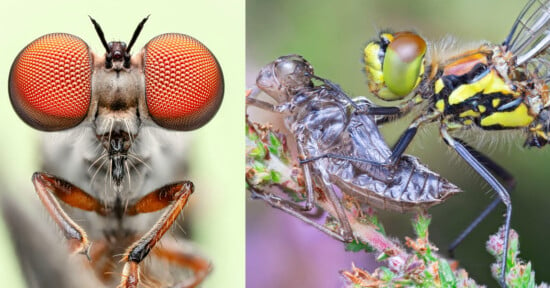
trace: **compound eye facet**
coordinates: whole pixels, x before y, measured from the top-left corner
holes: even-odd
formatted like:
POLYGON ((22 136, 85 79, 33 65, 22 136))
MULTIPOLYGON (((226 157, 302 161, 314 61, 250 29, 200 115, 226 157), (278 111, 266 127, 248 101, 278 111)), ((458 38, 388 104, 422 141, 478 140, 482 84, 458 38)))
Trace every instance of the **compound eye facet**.
POLYGON ((383 66, 383 75, 387 86, 396 96, 396 98, 408 96, 417 85, 421 76, 423 68, 423 61, 426 50, 426 43, 421 37, 414 33, 409 32, 394 33, 394 38, 388 46, 385 55, 383 66))
POLYGON ((88 47, 84 41, 74 35, 57 33, 45 35, 32 42, 20 52, 12 65, 9 80, 9 92, 12 105, 17 113, 26 123, 34 128, 44 131, 56 131, 71 128, 79 124, 86 117, 90 103, 91 91, 92 62, 88 47))
POLYGON ((147 103, 149 114, 155 123, 162 127, 174 130, 187 131, 196 129, 204 125, 215 115, 221 104, 224 92, 224 85, 222 71, 214 55, 199 41, 187 35, 173 33, 160 35, 149 41, 145 48, 145 82, 147 103))

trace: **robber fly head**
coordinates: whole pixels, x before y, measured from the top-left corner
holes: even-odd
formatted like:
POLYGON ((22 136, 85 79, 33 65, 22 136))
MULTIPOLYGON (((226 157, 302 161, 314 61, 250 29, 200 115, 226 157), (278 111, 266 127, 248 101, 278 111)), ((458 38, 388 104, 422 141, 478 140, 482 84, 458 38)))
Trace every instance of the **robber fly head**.
POLYGON ((108 156, 111 161, 112 179, 119 186, 125 174, 125 161, 134 140, 142 126, 160 127, 172 130, 187 131, 196 129, 204 125, 215 115, 221 104, 224 88, 222 71, 215 57, 202 43, 188 35, 173 33, 159 35, 148 42, 142 50, 132 56, 130 52, 148 17, 139 23, 128 45, 119 41, 107 43, 102 30, 95 20, 90 18, 106 51, 103 55, 93 53, 82 39, 70 34, 61 33, 49 34, 36 39, 20 52, 13 64, 10 72, 9 87, 10 99, 17 114, 31 127, 44 131, 59 131, 77 127, 93 127, 97 140, 105 147, 101 157, 108 156))
POLYGON ((128 46, 127 46, 125 42, 119 41, 114 41, 107 43, 103 32, 99 24, 91 17, 90 18, 106 51, 105 58, 106 56, 105 68, 109 69, 112 68, 116 70, 120 70, 123 68, 130 69, 130 50, 137 38, 149 16, 148 16, 140 22, 135 31, 128 46))

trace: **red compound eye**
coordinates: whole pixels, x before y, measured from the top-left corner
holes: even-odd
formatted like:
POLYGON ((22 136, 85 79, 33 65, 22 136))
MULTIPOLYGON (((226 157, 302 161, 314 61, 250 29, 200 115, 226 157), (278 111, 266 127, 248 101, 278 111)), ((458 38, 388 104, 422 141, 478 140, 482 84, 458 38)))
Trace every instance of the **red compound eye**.
POLYGON ((224 88, 222 71, 214 55, 199 41, 189 36, 181 34, 162 34, 153 39, 145 46, 145 75, 147 104, 150 116, 160 126, 169 129, 186 131, 196 129, 207 123, 215 114, 219 108, 223 98, 224 88))
POLYGON ((20 52, 12 66, 9 79, 9 92, 12 105, 19 116, 29 125, 37 129, 45 131, 54 131, 66 129, 76 126, 85 118, 89 107, 91 92, 91 79, 92 71, 90 54, 86 43, 79 38, 69 34, 49 34, 36 39, 20 52))

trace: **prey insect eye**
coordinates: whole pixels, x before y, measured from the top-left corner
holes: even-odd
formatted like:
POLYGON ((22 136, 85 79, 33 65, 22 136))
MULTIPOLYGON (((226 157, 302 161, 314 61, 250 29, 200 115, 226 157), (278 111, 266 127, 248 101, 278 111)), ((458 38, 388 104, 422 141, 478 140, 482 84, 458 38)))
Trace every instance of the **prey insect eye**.
POLYGON ((164 128, 183 131, 194 130, 206 124, 216 113, 219 108, 223 98, 224 86, 222 71, 215 57, 201 42, 187 35, 173 33, 160 35, 148 42, 145 48, 145 78, 146 96, 149 113, 154 122, 164 128))
POLYGON ((91 94, 91 77, 92 73, 91 58, 87 44, 82 40, 74 35, 57 33, 45 35, 32 42, 20 52, 12 65, 9 80, 9 89, 10 99, 15 111, 26 123, 34 128, 45 131, 56 131, 71 128, 79 124, 87 115, 91 94))

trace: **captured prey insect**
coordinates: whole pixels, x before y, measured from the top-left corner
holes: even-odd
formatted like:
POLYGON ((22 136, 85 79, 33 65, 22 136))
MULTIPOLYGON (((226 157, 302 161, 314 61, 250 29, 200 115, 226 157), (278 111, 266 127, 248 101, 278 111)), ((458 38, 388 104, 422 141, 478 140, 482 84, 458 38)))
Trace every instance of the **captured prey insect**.
MULTIPOLYGON (((380 161, 369 159, 353 159, 342 153, 320 153, 305 161, 311 161, 323 158, 338 159, 388 167, 398 165, 401 156, 422 125, 433 122, 439 122, 441 136, 447 145, 453 148, 497 193, 506 206, 504 244, 507 251, 512 211, 512 207, 508 190, 493 176, 492 172, 505 180, 510 180, 511 175, 487 157, 476 151, 462 140, 451 136, 450 132, 464 130, 476 127, 485 130, 517 129, 527 132, 526 147, 541 147, 547 144, 550 136, 550 102, 547 82, 549 78, 548 48, 550 41, 550 1, 530 0, 520 13, 505 41, 500 45, 484 44, 475 49, 445 57, 443 53, 430 46, 419 36, 413 32, 381 33, 379 39, 367 44, 364 55, 369 88, 377 97, 387 100, 398 100, 412 94, 410 99, 396 107, 392 116, 388 107, 379 111, 372 109, 364 112, 376 115, 384 114, 379 123, 407 114, 413 107, 424 105, 423 112, 409 126, 397 142, 390 156, 380 161)), ((503 252, 500 265, 500 285, 505 285, 507 254, 503 252)))
POLYGON ((148 17, 139 23, 128 45, 122 41, 106 42, 102 29, 95 20, 91 20, 106 52, 103 56, 92 52, 84 41, 74 35, 58 33, 45 35, 33 41, 19 53, 12 66, 9 79, 9 95, 14 109, 23 121, 35 129, 54 132, 45 134, 44 172, 36 172, 32 178, 35 190, 46 209, 63 233, 72 252, 85 254, 99 279, 108 287, 118 283, 120 287, 135 287, 142 285, 165 287, 195 287, 207 276, 211 267, 210 262, 187 250, 185 242, 163 237, 181 212, 194 189, 193 182, 180 180, 184 162, 183 145, 184 131, 198 129, 212 119, 220 107, 224 92, 223 74, 215 56, 199 41, 187 35, 174 33, 160 35, 149 41, 141 51, 132 56, 130 52, 148 17), (194 274, 186 279, 171 274, 186 267, 194 274), (158 263, 165 263, 165 266, 154 267, 158 263), (77 224, 73 219, 85 219, 77 224), (116 265, 120 259, 125 265, 116 265))
MULTIPOLYGON (((348 157, 381 161, 389 156, 391 152, 379 131, 374 117, 362 112, 375 106, 364 98, 352 101, 336 84, 314 75, 313 67, 302 57, 297 55, 289 55, 280 57, 262 68, 258 75, 256 82, 257 87, 247 98, 247 104, 284 115, 285 124, 294 138, 299 156, 306 159, 322 153, 345 153, 348 157), (262 91, 276 101, 275 105, 255 98, 262 91), (320 81, 322 85, 315 85, 313 80, 320 81)), ((397 165, 388 167, 374 165, 353 161, 330 158, 325 158, 302 165, 306 192, 305 202, 302 206, 293 201, 255 191, 253 185, 249 185, 254 197, 262 198, 274 206, 298 217, 335 238, 347 242, 353 241, 354 237, 339 191, 360 203, 370 205, 379 208, 402 212, 420 210, 438 204, 461 190, 457 187, 422 165, 414 156, 402 155, 397 165), (307 217, 305 213, 312 210, 319 197, 330 204, 339 223, 338 231, 333 231, 307 217)))

